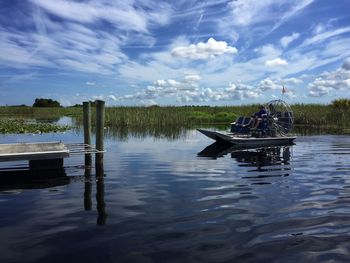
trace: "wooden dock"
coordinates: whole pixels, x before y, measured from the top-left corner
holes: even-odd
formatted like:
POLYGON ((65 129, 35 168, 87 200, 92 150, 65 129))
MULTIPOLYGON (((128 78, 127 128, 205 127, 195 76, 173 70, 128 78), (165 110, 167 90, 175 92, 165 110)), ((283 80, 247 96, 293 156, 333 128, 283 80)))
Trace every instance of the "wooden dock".
POLYGON ((32 169, 37 169, 58 168, 63 167, 63 158, 69 157, 70 152, 65 144, 61 142, 41 142, 37 143, 22 143, 4 144, 0 144, 0 162, 12 161, 27 160, 29 161, 29 167, 32 169))
POLYGON ((0 144, 0 161, 6 161, 27 160, 38 160, 51 159, 64 158, 69 157, 69 151, 66 145, 61 142, 42 142, 38 143, 22 143, 4 144, 0 144))
POLYGON ((95 152, 95 162, 96 166, 103 166, 104 142, 104 131, 105 109, 105 102, 97 99, 96 104, 96 146, 91 145, 91 102, 83 102, 84 138, 84 143, 82 144, 77 143, 73 144, 65 144, 61 142, 46 142, 28 143, 24 142, 22 143, 0 144, 0 162, 4 162, 24 160, 29 160, 29 168, 35 170, 50 169, 54 168, 55 169, 63 167, 63 159, 70 156, 70 154, 85 154, 85 166, 91 166, 91 154, 95 152))

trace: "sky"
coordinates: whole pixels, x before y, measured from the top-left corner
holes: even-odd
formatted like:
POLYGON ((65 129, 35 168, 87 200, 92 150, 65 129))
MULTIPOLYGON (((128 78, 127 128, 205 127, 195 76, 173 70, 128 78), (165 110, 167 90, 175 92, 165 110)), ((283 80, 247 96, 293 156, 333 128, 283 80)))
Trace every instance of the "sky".
POLYGON ((280 98, 292 103, 328 103, 338 98, 350 98, 350 0, 209 0, 205 1, 193 0, 162 1, 158 0, 0 0, 0 105, 32 105, 36 98, 49 98, 57 100, 64 106, 74 105, 83 101, 101 99, 109 105, 232 105, 261 103, 280 98), (286 92, 282 94, 283 85, 286 92))

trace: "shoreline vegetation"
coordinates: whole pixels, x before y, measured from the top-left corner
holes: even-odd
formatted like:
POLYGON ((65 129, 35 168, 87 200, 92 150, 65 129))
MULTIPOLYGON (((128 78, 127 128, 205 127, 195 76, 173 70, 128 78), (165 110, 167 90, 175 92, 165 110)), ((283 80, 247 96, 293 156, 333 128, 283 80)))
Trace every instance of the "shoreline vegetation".
MULTIPOLYGON (((257 111, 259 105, 256 104, 233 106, 160 106, 128 107, 124 106, 114 107, 106 107, 106 127, 131 128, 135 127, 140 128, 162 129, 160 128, 183 128, 204 125, 211 125, 224 124, 228 125, 240 116, 250 116, 257 111)), ((71 117, 76 120, 76 125, 81 125, 82 121, 82 107, 78 106, 70 107, 40 107, 18 106, 0 106, 0 133, 30 133, 59 132, 64 131, 72 127, 54 124, 58 119, 65 116, 71 117), (53 120, 52 123, 45 122, 45 120, 53 120)), ((338 99, 328 105, 318 104, 297 104, 291 105, 294 115, 294 122, 296 126, 315 127, 325 127, 349 131, 350 125, 350 99, 338 99)), ((95 110, 92 106, 92 120, 95 120, 95 110)))

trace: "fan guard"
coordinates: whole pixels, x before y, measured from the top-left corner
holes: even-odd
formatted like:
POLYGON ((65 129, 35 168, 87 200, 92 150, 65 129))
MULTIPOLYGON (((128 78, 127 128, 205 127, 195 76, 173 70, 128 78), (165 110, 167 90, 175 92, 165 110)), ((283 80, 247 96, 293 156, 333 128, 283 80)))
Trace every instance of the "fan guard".
POLYGON ((294 121, 294 117, 293 112, 290 107, 289 104, 282 100, 273 100, 269 102, 268 102, 266 106, 267 112, 268 112, 270 129, 274 130, 278 133, 283 136, 288 134, 293 128, 294 121))

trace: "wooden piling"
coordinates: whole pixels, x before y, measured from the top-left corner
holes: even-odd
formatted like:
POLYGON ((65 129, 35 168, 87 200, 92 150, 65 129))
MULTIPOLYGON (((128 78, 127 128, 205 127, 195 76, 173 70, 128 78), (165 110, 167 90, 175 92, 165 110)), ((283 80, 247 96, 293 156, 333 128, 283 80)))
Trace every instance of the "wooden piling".
MULTIPOLYGON (((88 102, 83 102, 83 117, 84 135, 84 144, 89 145, 91 145, 91 104, 88 100, 88 102)), ((85 166, 91 166, 92 161, 92 157, 91 154, 85 154, 85 166)))
MULTIPOLYGON (((101 100, 97 100, 96 103, 96 149, 99 151, 104 151, 104 132, 105 112, 105 102, 101 100)), ((95 157, 95 164, 99 164, 103 163, 103 153, 97 153, 95 157)))

